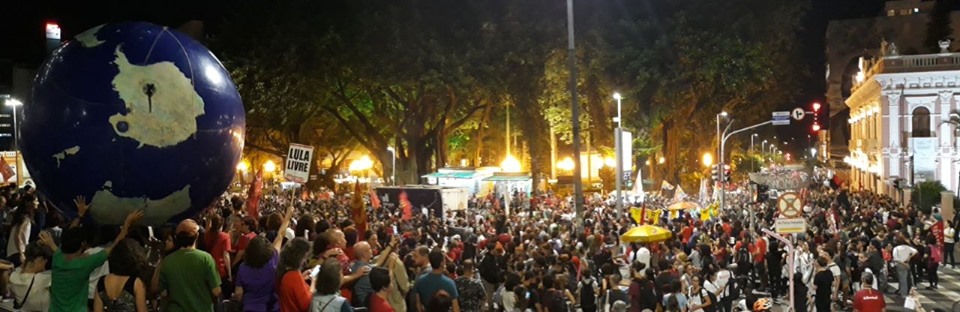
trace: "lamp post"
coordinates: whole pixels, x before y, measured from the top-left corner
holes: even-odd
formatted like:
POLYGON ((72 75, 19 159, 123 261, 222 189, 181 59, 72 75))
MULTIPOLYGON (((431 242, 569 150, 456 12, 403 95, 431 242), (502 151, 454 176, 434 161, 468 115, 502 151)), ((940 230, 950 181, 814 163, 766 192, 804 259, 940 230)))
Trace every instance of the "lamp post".
POLYGON ((623 174, 623 146, 624 142, 622 142, 622 126, 621 103, 622 97, 618 92, 613 94, 613 98, 617 101, 617 116, 612 120, 616 123, 615 134, 615 144, 616 162, 615 166, 616 172, 615 186, 616 190, 616 215, 618 220, 622 219, 623 202, 622 201, 622 181, 621 181, 623 174))
POLYGON ((18 145, 18 126, 17 111, 18 107, 22 106, 22 102, 14 98, 9 98, 5 100, 5 105, 12 108, 13 124, 13 135, 15 156, 16 180, 18 189, 22 180, 22 173, 20 163, 20 153, 18 145))
MULTIPOLYGON (((717 149, 716 151, 719 158, 717 161, 718 164, 723 164, 722 141, 720 126, 720 117, 727 117, 729 113, 722 111, 716 115, 717 145, 717 149)), ((719 170, 718 175, 718 181, 716 181, 715 186, 720 192, 723 192, 723 183, 724 179, 723 174, 723 170, 719 170)))
POLYGON ((752 134, 751 137, 750 149, 751 155, 754 151, 754 138, 760 136, 756 133, 752 134))
POLYGON ((761 150, 761 154, 764 154, 766 151, 766 144, 769 142, 766 140, 765 139, 762 143, 761 150))
POLYGON ((576 218, 578 221, 577 228, 582 229, 583 211, 584 205, 580 157, 580 137, 579 108, 577 92, 577 75, 575 45, 573 7, 573 0, 567 0, 568 51, 568 68, 570 73, 569 77, 568 86, 571 102, 572 128, 572 135, 574 159, 573 181, 574 183, 574 203, 576 218))
POLYGON ((392 147, 388 147, 387 150, 391 153, 392 159, 392 163, 391 168, 392 170, 391 185, 395 186, 396 184, 396 180, 395 182, 396 176, 396 166, 395 168, 396 162, 396 150, 392 147))

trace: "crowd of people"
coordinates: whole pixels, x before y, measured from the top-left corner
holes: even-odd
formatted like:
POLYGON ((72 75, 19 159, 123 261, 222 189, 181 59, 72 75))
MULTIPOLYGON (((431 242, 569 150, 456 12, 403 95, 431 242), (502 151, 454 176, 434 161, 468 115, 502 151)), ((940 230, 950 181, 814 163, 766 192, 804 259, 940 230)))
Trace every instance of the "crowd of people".
MULTIPOLYGON (((732 311, 741 304, 754 311, 769 311, 775 303, 787 304, 788 280, 793 279, 794 311, 885 310, 884 293, 893 293, 920 306, 914 288, 923 283, 936 290, 940 265, 954 265, 955 219, 944 222, 936 208, 928 214, 887 196, 812 185, 804 194, 807 233, 786 236, 797 247, 790 262, 787 246, 759 230, 772 228, 777 212, 772 202, 752 203, 744 197, 733 196, 727 208, 710 217, 693 211, 662 215, 655 223, 675 234, 667 240, 644 243, 621 242, 620 237, 637 223, 627 214, 618 219, 611 206, 600 200, 589 200, 582 219, 575 219, 570 197, 538 195, 522 200, 515 196, 510 215, 505 215, 503 198, 492 195, 473 198, 470 210, 408 215, 399 207, 364 204, 366 219, 357 219, 349 194, 292 199, 268 191, 253 210, 239 197, 226 197, 199 215, 169 227, 139 225, 143 212, 131 213, 122 226, 99 226, 88 216, 85 198, 75 200, 77 217, 67 219, 31 189, 0 188, 0 202, 8 261, 0 262, 0 291, 17 311, 355 311, 499 311, 516 312, 671 311, 694 312, 732 311)), ((652 195, 643 205, 650 211, 665 207, 670 201, 652 195)))

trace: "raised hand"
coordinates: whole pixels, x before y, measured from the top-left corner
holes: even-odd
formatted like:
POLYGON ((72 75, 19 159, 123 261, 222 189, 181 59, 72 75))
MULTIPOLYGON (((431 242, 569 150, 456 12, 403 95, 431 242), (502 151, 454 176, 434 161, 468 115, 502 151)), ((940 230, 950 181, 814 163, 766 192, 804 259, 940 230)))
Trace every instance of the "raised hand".
POLYGON ((141 209, 128 214, 123 225, 127 228, 137 223, 142 220, 145 214, 144 210, 141 209))
POLYGON ((85 216, 89 208, 88 204, 83 196, 78 196, 74 199, 74 203, 77 209, 78 215, 78 216, 82 217, 85 216))

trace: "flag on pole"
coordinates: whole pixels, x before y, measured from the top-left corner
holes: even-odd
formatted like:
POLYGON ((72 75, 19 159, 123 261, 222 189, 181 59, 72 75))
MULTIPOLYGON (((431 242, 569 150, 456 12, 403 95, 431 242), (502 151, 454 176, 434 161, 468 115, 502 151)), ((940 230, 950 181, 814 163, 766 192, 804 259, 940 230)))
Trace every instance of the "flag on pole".
POLYGON ((258 169, 255 175, 254 181, 250 185, 248 191, 246 204, 246 208, 248 215, 254 218, 259 218, 259 202, 262 195, 263 181, 262 170, 258 169))
POLYGON ((644 201, 645 203, 645 193, 643 189, 642 182, 642 170, 638 170, 637 176, 634 184, 632 192, 637 196, 639 196, 639 202, 643 203, 644 201))
POLYGON ((370 194, 371 206, 376 210, 380 208, 381 208, 381 201, 374 190, 370 189, 370 194))
POLYGON ((699 200, 702 206, 703 205, 708 201, 708 194, 707 183, 706 179, 702 178, 701 178, 700 182, 699 199, 699 200))
POLYGON ((675 201, 679 201, 684 199, 685 197, 686 199, 686 194, 680 186, 678 186, 680 185, 676 186, 676 191, 673 198, 675 201))
POLYGON ((1 174, 4 182, 10 179, 15 176, 15 172, 13 170, 7 163, 5 159, 1 154, 0 157, 0 170, 0 176, 1 174))
POLYGON ((412 208, 412 203, 409 201, 408 196, 404 190, 400 192, 398 200, 400 204, 402 213, 402 220, 408 220, 412 219, 413 215, 412 208))
POLYGON ((355 182, 355 188, 353 193, 353 197, 351 203, 351 215, 357 229, 359 240, 363 240, 367 227, 366 211, 364 201, 362 197, 363 193, 359 181, 355 182))

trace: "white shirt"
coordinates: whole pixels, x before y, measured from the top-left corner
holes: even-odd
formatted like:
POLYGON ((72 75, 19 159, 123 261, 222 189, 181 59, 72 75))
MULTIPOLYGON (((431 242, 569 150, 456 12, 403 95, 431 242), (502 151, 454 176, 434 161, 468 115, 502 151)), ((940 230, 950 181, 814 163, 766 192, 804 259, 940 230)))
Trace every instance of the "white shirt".
POLYGON ((28 244, 29 236, 31 231, 32 223, 29 218, 25 218, 21 224, 12 227, 8 241, 7 250, 7 257, 11 256, 16 255, 22 250, 17 250, 16 242, 19 242, 21 247, 24 252, 28 244))
POLYGON ((21 268, 16 268, 10 276, 10 289, 18 301, 23 300, 28 288, 30 289, 30 294, 27 298, 27 302, 23 303, 22 311, 48 311, 50 307, 50 290, 52 279, 52 275, 51 271, 46 271, 38 273, 22 273, 21 268), (29 285, 33 282, 32 289, 29 285))
POLYGON ((899 245, 894 248, 892 253, 892 257, 895 262, 902 263, 907 263, 911 257, 918 253, 916 249, 908 245, 899 245))
MULTIPOLYGON (((687 307, 691 307, 695 305, 699 305, 703 304, 704 299, 700 298, 705 295, 703 289, 701 289, 699 294, 694 293, 693 287, 688 287, 688 297, 687 295, 688 300, 687 307)), ((689 312, 704 312, 704 309, 698 309, 696 310, 689 310, 689 312)))
MULTIPOLYGON (((99 267, 91 272, 89 280, 89 286, 88 299, 94 299, 94 297, 97 293, 96 289, 96 285, 99 279, 109 274, 109 262, 105 260, 104 264, 99 267)), ((96 247, 87 249, 84 253, 87 255, 92 255, 105 249, 102 247, 96 247)))
POLYGON ((722 299, 729 295, 729 289, 727 286, 732 275, 731 271, 725 269, 721 269, 717 274, 716 284, 718 288, 723 288, 722 294, 717 298, 722 299))
POLYGON ((650 268, 651 262, 651 256, 650 251, 647 247, 642 247, 637 251, 636 256, 636 261, 645 264, 645 265, 646 266, 642 273, 646 273, 650 268))
POLYGON ((945 227, 944 230, 944 243, 952 244, 955 243, 954 237, 955 237, 956 230, 950 227, 945 227))

